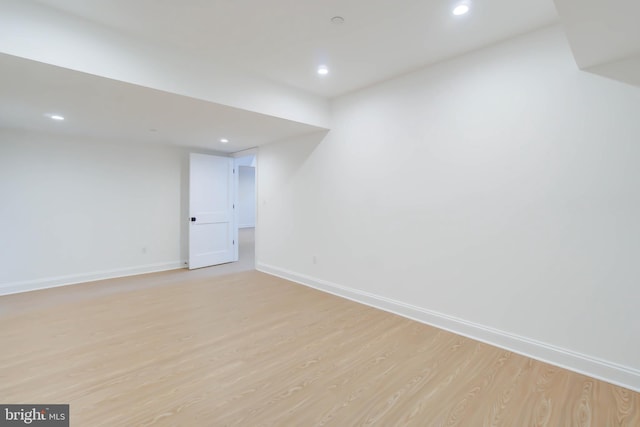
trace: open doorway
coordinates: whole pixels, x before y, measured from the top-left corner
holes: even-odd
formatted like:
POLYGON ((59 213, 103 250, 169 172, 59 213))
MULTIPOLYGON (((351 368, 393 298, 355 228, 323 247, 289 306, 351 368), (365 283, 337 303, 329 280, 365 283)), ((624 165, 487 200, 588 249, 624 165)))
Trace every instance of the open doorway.
MULTIPOLYGON (((237 252, 237 258, 234 253, 233 259, 237 261, 223 263, 203 268, 191 269, 190 274, 206 277, 217 276, 254 270, 256 265, 255 248, 255 232, 257 220, 256 206, 257 194, 257 148, 228 156, 224 156, 229 162, 233 185, 230 203, 233 220, 232 233, 234 237, 233 246, 237 252), (240 188, 240 173, 243 173, 242 188, 240 188), (239 216, 242 209, 242 217, 239 216)), ((188 185, 187 197, 184 210, 185 227, 192 227, 194 222, 198 221, 198 215, 195 215, 196 221, 192 221, 190 201, 192 190, 192 186, 190 182, 192 169, 190 160, 187 160, 186 175, 185 179, 188 185)), ((191 235, 186 241, 184 251, 190 255, 191 235)))
POLYGON ((238 263, 245 269, 255 269, 255 238, 256 216, 256 201, 257 181, 256 167, 257 159, 255 153, 241 153, 233 160, 238 174, 237 202, 238 248, 238 263))

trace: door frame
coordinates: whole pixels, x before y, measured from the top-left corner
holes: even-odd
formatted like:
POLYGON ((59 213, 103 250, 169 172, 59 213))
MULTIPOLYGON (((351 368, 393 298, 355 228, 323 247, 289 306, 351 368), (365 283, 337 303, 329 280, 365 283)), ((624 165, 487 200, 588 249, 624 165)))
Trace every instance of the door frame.
MULTIPOLYGON (((236 186, 235 190, 236 202, 236 207, 238 202, 237 197, 238 197, 239 167, 242 158, 250 156, 254 156, 255 161, 255 230, 254 253, 254 264, 256 264, 257 266, 259 242, 259 190, 259 147, 249 149, 230 154, 234 159, 234 168, 236 168, 236 177, 235 182, 236 186)), ((236 239, 238 238, 239 222, 238 214, 240 209, 236 209, 234 213, 235 217, 236 230, 235 231, 236 239)), ((236 247, 237 251, 239 247, 239 243, 236 247)))

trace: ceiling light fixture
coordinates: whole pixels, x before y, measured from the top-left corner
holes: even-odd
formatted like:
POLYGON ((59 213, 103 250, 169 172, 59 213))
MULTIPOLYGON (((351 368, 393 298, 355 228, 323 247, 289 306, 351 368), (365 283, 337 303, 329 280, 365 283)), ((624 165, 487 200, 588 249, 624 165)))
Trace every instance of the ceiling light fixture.
POLYGON ((331 23, 337 25, 343 24, 345 20, 344 19, 343 17, 339 16, 335 16, 331 18, 331 23))
POLYGON ((62 115, 56 114, 49 113, 45 114, 45 116, 53 120, 60 121, 66 120, 65 119, 62 115))
POLYGON ((329 70, 327 66, 326 65, 322 65, 318 67, 317 72, 319 75, 323 76, 328 74, 329 72, 329 70))
POLYGON ((229 142, 229 140, 225 138, 221 138, 220 141, 221 143, 225 144, 229 142))
POLYGON ((454 15, 458 16, 466 14, 470 9, 468 5, 466 4, 460 4, 454 8, 452 12, 454 15))

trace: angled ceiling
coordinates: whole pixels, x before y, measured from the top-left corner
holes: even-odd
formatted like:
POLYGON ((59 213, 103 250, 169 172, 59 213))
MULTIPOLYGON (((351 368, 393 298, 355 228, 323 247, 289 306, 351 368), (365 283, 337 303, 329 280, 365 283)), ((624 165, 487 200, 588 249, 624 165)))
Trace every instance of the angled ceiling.
POLYGON ((633 85, 640 86, 640 25, 638 21, 640 14, 640 1, 636 0, 555 0, 559 15, 577 63, 581 69, 625 82, 633 85))

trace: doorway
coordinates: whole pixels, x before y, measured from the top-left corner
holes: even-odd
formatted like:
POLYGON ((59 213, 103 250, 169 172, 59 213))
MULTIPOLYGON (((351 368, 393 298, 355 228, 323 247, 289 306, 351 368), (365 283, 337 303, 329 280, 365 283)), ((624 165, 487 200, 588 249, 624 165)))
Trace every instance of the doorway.
MULTIPOLYGON (((257 204, 257 149, 247 151, 219 158, 220 161, 226 158, 229 162, 233 185, 229 190, 233 195, 229 200, 232 214, 233 230, 228 231, 233 237, 236 253, 231 261, 214 266, 190 270, 194 274, 203 275, 203 277, 216 276, 251 270, 255 270, 255 242, 257 215, 256 208, 257 204), (240 185, 240 173, 244 175, 240 185)), ((186 175, 182 175, 188 184, 186 203, 183 213, 185 218, 185 232, 190 233, 194 227, 204 216, 191 214, 190 200, 194 191, 194 185, 190 184, 192 168, 190 164, 191 154, 187 159, 186 175), (196 221, 192 221, 195 216, 196 221)), ((191 238, 185 240, 185 252, 191 257, 191 238)), ((211 169, 220 170, 220 165, 211 165, 203 169, 209 174, 211 169)), ((205 181, 221 181, 206 176, 205 181)), ((217 156, 208 155, 203 157, 212 158, 217 156)), ((200 154, 193 157, 199 158, 200 154)), ((190 265, 186 261, 185 266, 190 265)))
POLYGON ((237 204, 237 215, 239 250, 239 258, 238 263, 243 270, 255 268, 255 241, 257 186, 257 157, 256 153, 248 153, 244 152, 237 155, 234 160, 234 164, 238 173, 237 204))

